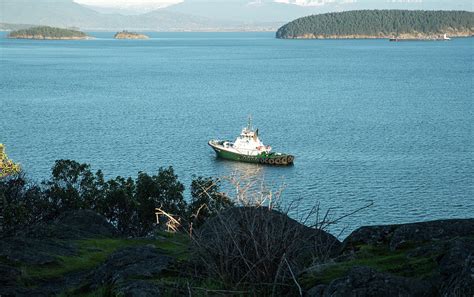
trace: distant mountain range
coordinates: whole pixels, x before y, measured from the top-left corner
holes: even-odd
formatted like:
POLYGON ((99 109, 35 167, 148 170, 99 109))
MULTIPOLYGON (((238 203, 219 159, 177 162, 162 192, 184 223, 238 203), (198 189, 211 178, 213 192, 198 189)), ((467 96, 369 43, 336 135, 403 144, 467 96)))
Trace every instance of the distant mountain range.
POLYGON ((58 0, 54 1, 46 0, 7 0, 1 4, 0 15, 0 22, 14 24, 25 24, 46 25, 58 27, 76 27, 85 30, 120 30, 124 29, 143 30, 171 31, 190 30, 194 29, 199 30, 230 27, 237 25, 230 22, 218 22, 204 17, 188 15, 182 13, 163 10, 158 10, 139 15, 132 15, 110 14, 101 13, 73 2, 72 0, 58 0))
MULTIPOLYGON (((274 30, 291 20, 304 16, 323 12, 373 8, 375 0, 227 0, 186 0, 182 2, 170 0, 173 5, 153 6, 143 7, 139 5, 127 6, 100 6, 96 5, 88 6, 79 4, 71 0, 1 0, 0 7, 0 29, 8 29, 8 24, 24 24, 45 25, 68 28, 72 27, 84 30, 108 30, 165 31, 250 31, 274 30), (156 7, 162 8, 147 11, 156 7)), ((385 2, 382 6, 389 5, 393 8, 410 6, 416 8, 421 5, 427 6, 416 1, 412 4, 403 1, 385 2)), ((457 6, 463 3, 469 3, 469 0, 459 0, 457 6)))

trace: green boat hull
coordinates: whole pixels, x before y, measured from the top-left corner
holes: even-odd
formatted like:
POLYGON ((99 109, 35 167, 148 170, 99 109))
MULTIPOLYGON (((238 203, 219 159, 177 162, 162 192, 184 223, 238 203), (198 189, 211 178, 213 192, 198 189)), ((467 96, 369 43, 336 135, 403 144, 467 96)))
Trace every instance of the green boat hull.
POLYGON ((283 166, 292 165, 294 161, 294 156, 286 154, 278 153, 263 154, 252 156, 254 155, 246 155, 240 154, 226 150, 210 143, 209 144, 213 149, 216 153, 217 157, 229 160, 244 162, 251 163, 255 163, 273 165, 278 165, 283 166))

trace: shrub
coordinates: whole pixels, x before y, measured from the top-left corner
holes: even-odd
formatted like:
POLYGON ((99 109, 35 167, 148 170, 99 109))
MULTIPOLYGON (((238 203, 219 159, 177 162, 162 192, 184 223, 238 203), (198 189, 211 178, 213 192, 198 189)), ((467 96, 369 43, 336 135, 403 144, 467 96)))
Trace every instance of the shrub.
POLYGON ((9 234, 30 225, 35 224, 44 220, 49 220, 52 216, 52 209, 48 199, 42 192, 40 187, 32 183, 28 183, 23 173, 14 175, 1 179, 0 180, 0 199, 3 204, 3 220, 2 224, 4 234, 9 234))
POLYGON ((188 213, 187 217, 195 228, 202 225, 207 219, 216 215, 221 211, 230 207, 234 206, 234 203, 224 194, 220 192, 219 180, 211 178, 197 177, 191 182, 191 201, 188 207, 188 213))
POLYGON ((145 173, 139 173, 136 184, 136 190, 135 199, 137 204, 138 218, 142 235, 145 235, 153 229, 156 220, 155 213, 155 208, 160 208, 175 216, 183 217, 185 215, 186 203, 183 196, 184 186, 178 180, 177 174, 176 176, 172 167, 165 168, 167 169, 160 168, 157 175, 150 176, 145 173))

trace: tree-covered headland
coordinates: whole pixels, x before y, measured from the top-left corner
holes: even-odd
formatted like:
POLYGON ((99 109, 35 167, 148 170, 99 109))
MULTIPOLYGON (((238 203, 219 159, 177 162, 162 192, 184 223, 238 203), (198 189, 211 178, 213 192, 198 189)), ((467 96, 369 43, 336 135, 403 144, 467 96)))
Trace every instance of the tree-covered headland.
POLYGON ((39 26, 35 27, 13 31, 8 35, 9 38, 24 39, 85 39, 89 38, 85 33, 77 30, 68 29, 60 28, 45 26, 39 26))
POLYGON ((434 35, 447 34, 450 36, 471 36, 474 32, 474 13, 466 11, 440 11, 398 10, 361 10, 359 11, 352 11, 314 15, 299 18, 282 26, 276 33, 277 38, 367 38, 390 38, 394 37, 419 38, 427 38, 434 35))

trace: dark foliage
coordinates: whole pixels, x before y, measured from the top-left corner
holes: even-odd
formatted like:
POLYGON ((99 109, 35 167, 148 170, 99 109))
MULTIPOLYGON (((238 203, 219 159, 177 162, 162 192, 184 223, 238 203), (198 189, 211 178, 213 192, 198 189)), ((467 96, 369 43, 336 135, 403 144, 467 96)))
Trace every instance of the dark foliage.
POLYGON ((188 217, 192 218, 193 227, 199 227, 204 223, 205 219, 216 215, 221 210, 234 206, 234 203, 225 195, 219 191, 219 181, 211 178, 198 177, 192 181, 191 188, 191 201, 188 208, 188 217))
POLYGON ((172 167, 166 169, 160 168, 158 174, 159 175, 150 176, 145 173, 139 173, 136 183, 135 199, 137 204, 138 217, 140 229, 145 232, 151 231, 156 220, 155 215, 155 208, 159 207, 165 211, 173 215, 183 217, 186 209, 186 203, 183 196, 184 187, 177 179, 172 167))
POLYGON ((48 198, 43 193, 39 186, 27 183, 23 175, 19 175, 13 176, 0 180, 0 199, 3 200, 3 227, 5 232, 11 231, 25 227, 32 224, 38 223, 44 220, 49 220, 51 217, 51 204, 48 198))
POLYGON ((276 38, 292 38, 308 34, 327 36, 336 35, 369 35, 373 36, 386 35, 395 35, 403 33, 411 33, 416 32, 430 34, 443 33, 450 30, 457 30, 459 31, 470 30, 474 27, 474 13, 465 11, 421 11, 399 10, 362 10, 360 11, 351 11, 336 13, 329 13, 304 17, 295 20, 279 28, 276 34, 276 38))
POLYGON ((184 226, 188 222, 196 220, 196 216, 192 216, 199 207, 204 204, 203 210, 198 217, 200 225, 206 218, 216 215, 217 211, 233 204, 219 193, 219 186, 212 179, 199 177, 192 183, 192 198, 189 207, 183 196, 184 186, 179 180, 172 167, 160 168, 155 176, 140 172, 135 180, 131 178, 117 177, 106 181, 100 169, 94 175, 89 165, 69 160, 57 160, 52 169, 52 175, 50 179, 39 184, 29 183, 23 174, 14 175, 0 180, 0 198, 3 202, 4 217, 3 226, 4 235, 34 224, 51 221, 67 211, 83 209, 91 210, 102 215, 117 228, 121 234, 132 236, 144 236, 153 231, 156 226, 155 208, 159 207, 168 213, 181 218, 184 226), (207 189, 208 196, 204 196, 202 189, 207 189))

